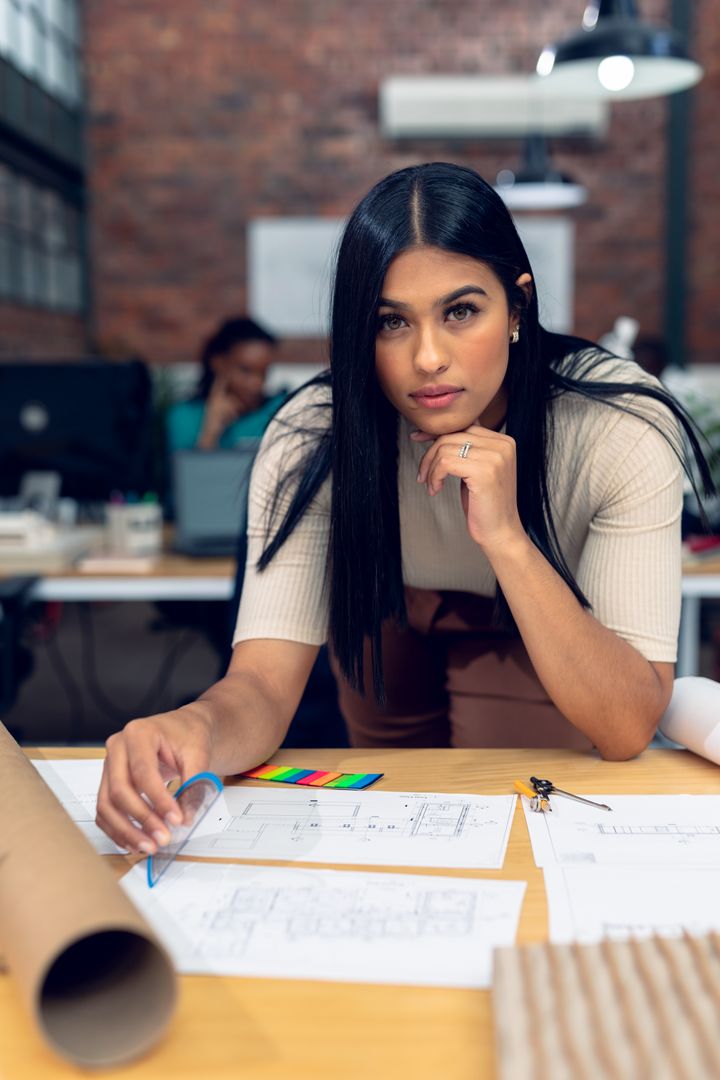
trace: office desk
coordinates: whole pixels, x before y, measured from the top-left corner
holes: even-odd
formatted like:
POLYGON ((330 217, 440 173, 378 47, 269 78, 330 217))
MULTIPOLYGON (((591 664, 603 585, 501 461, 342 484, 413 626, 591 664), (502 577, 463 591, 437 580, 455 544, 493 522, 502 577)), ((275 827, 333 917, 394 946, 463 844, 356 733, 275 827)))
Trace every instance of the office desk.
MULTIPOLYGON (((117 600, 140 601, 171 600, 228 600, 233 596, 235 577, 235 559, 231 557, 190 557, 172 552, 174 533, 172 526, 165 526, 163 533, 163 551, 150 570, 138 572, 124 570, 96 572, 79 571, 72 563, 60 569, 44 569, 41 555, 34 568, 32 558, 24 558, 20 564, 15 565, 8 559, 0 559, 0 577, 37 575, 38 580, 32 591, 33 599, 60 601, 100 601, 117 600)), ((100 532, 91 549, 102 550, 103 537, 100 532)))
MULTIPOLYGON (((58 571, 49 572, 38 570, 39 579, 32 592, 33 598, 40 600, 75 601, 102 601, 117 600, 140 601, 171 600, 228 600, 234 595, 235 561, 231 558, 194 558, 170 553, 172 529, 165 528, 165 552, 150 571, 143 573, 85 573, 71 567, 58 571)), ((700 628, 700 607, 702 599, 720 598, 720 559, 684 564, 682 582, 682 613, 679 637, 676 675, 696 675, 699 670, 700 628)), ((12 571, 4 569, 0 561, 0 577, 9 576, 12 571)), ((16 571, 23 574, 34 573, 31 567, 16 571)))
POLYGON ((197 558, 171 553, 164 553, 150 570, 140 573, 115 572, 91 573, 83 572, 71 567, 59 572, 43 574, 33 589, 33 597, 38 600, 87 601, 127 600, 132 601, 179 600, 229 600, 233 594, 235 578, 235 560, 229 557, 197 558))
MULTIPOLYGON (((346 1080, 491 1080, 494 1074, 490 992, 241 978, 182 977, 179 1009, 168 1037, 150 1056, 129 1068, 98 1073, 106 1080, 124 1077, 130 1080, 236 1080, 346 1080)), ((588 793, 720 793, 720 768, 685 751, 651 750, 632 762, 608 763, 591 754, 568 751, 479 750, 326 750, 280 750, 273 763, 350 771, 382 771, 386 774, 377 789, 491 793, 509 793, 515 777, 547 776, 571 790, 588 793)), ((55 1058, 43 1045, 20 1006, 9 977, 0 977, 0 1076, 5 1080, 59 1080, 89 1076, 55 1058)), ((503 871, 440 871, 436 873, 529 881, 517 938, 521 943, 546 939, 547 915, 541 872, 534 866, 521 808, 517 807, 503 871)), ((29 751, 32 756, 53 757, 99 756, 99 751, 29 751)), ((119 875, 131 860, 113 859, 119 875)))

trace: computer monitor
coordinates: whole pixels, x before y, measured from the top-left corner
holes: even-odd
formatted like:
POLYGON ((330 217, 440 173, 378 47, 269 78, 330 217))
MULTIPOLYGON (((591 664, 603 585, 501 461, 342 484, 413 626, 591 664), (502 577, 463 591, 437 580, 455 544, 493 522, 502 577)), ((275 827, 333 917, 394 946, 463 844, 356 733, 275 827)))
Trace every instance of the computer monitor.
POLYGON ((176 451, 173 456, 173 488, 175 515, 175 548, 185 554, 203 556, 236 554, 240 535, 246 524, 247 494, 253 461, 261 438, 247 438, 231 449, 176 451))
POLYGON ((0 496, 17 496, 23 475, 29 471, 55 471, 61 475, 61 495, 86 502, 105 501, 113 490, 140 493, 152 485, 152 401, 151 380, 145 364, 138 360, 118 363, 93 360, 41 363, 30 361, 0 362, 0 496))

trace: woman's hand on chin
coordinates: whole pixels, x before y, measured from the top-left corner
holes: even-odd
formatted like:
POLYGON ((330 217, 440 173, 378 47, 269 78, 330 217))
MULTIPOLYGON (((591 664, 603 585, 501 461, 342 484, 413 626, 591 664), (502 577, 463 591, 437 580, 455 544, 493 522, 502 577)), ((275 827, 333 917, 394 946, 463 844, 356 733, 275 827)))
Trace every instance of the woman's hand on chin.
POLYGON ((448 476, 460 478, 460 494, 470 536, 488 556, 519 540, 527 541, 518 513, 516 491, 516 444, 511 437, 477 425, 472 425, 462 431, 434 437, 418 430, 410 435, 414 442, 433 442, 421 460, 417 480, 425 484, 431 497, 441 491, 448 476))

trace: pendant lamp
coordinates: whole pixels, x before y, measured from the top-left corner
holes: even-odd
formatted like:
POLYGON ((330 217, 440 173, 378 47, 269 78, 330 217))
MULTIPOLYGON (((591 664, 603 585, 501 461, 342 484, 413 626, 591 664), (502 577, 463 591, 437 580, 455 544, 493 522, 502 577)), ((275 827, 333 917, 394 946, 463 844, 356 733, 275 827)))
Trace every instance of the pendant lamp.
POLYGON ((581 30, 562 42, 544 48, 537 62, 537 73, 554 93, 625 100, 667 95, 689 88, 701 79, 704 70, 688 55, 686 42, 678 32, 670 27, 651 25, 640 20, 635 0, 590 0, 585 9, 581 30))
POLYGON ((501 170, 496 179, 495 189, 510 210, 534 210, 571 208, 585 202, 587 195, 586 189, 561 172, 552 167, 545 137, 535 133, 524 140, 522 163, 517 172, 507 169, 501 170))

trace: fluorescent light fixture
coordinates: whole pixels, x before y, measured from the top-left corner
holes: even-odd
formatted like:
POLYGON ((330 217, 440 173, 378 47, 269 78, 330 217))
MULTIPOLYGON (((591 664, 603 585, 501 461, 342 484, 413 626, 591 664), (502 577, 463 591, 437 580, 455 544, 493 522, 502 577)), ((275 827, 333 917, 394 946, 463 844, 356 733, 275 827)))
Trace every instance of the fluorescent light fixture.
POLYGON ((535 131, 554 136, 604 137, 608 129, 610 109, 606 100, 557 95, 534 75, 488 76, 452 76, 451 75, 389 76, 381 80, 379 90, 379 111, 380 127, 384 137, 396 139, 441 138, 521 138, 535 131))
POLYGON ((673 28, 646 24, 639 19, 635 0, 592 0, 586 6, 581 30, 564 41, 544 48, 538 60, 536 70, 543 82, 555 92, 592 98, 603 97, 611 99, 628 100, 666 95, 689 88, 702 78, 703 68, 688 56, 686 42, 673 28))

